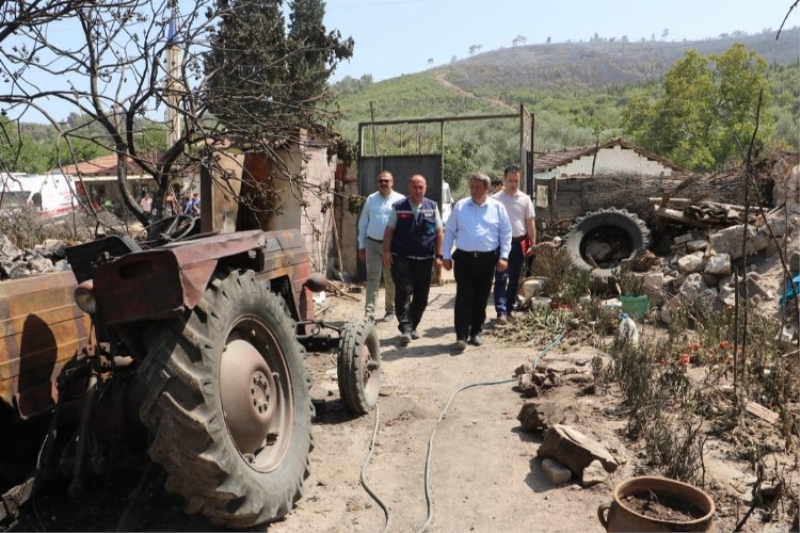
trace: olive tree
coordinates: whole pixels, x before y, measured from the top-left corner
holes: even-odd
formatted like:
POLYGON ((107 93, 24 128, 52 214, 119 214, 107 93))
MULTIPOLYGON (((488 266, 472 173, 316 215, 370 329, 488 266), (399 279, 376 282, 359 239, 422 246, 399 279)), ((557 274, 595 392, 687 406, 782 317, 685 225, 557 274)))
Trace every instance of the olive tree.
POLYGON ((772 130, 771 118, 760 110, 767 108, 770 96, 766 61, 754 52, 747 50, 742 43, 737 43, 721 55, 702 56, 692 49, 668 71, 657 93, 633 98, 622 115, 626 133, 644 147, 693 170, 710 170, 741 156, 740 146, 748 144, 755 131, 757 145, 762 146, 769 141, 772 130))

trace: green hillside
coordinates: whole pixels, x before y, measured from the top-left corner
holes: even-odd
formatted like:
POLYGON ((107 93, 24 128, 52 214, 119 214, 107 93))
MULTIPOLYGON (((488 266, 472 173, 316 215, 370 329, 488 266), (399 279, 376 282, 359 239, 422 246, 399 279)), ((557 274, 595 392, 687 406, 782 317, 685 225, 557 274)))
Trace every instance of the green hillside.
MULTIPOLYGON (((346 78, 332 87, 339 95, 337 102, 344 117, 338 124, 339 131, 348 139, 356 140, 358 122, 368 122, 372 112, 376 121, 443 116, 512 113, 522 102, 536 118, 535 151, 544 152, 591 144, 598 136, 601 142, 625 134, 621 129, 621 112, 632 98, 659 86, 663 76, 690 48, 702 55, 722 54, 738 41, 768 61, 772 96, 768 111, 775 119, 775 146, 795 148, 800 144, 800 76, 798 43, 800 27, 783 31, 778 41, 773 32, 749 36, 741 34, 694 42, 649 41, 632 43, 614 39, 597 39, 587 43, 571 43, 522 46, 491 51, 422 72, 374 83, 368 74, 360 80, 346 78)), ((460 152, 466 143, 473 147, 481 170, 494 174, 516 155, 518 133, 516 121, 478 121, 449 126, 444 136, 451 151, 460 152)), ((375 134, 382 154, 424 145, 407 126, 380 128, 375 134)), ((371 139, 365 139, 370 151, 376 142, 371 139)))

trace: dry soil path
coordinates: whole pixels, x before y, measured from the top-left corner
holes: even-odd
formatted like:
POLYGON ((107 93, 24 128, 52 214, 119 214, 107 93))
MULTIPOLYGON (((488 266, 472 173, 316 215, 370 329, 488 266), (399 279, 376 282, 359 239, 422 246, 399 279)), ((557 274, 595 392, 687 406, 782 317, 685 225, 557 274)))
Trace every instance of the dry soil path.
MULTIPOLYGON (((598 505, 609 499, 609 486, 586 490, 573 485, 555 487, 546 480, 534 458, 541 438, 521 432, 516 418, 523 401, 512 389, 512 383, 470 388, 456 395, 436 431, 432 450, 431 489, 433 516, 429 532, 483 531, 602 531, 594 513, 598 505)), ((452 309, 455 290, 453 283, 432 288, 428 310, 420 330, 422 337, 405 348, 398 347, 396 323, 378 325, 382 346, 384 391, 379 403, 380 417, 376 448, 365 475, 370 488, 389 506, 392 532, 417 532, 426 522, 428 515, 424 485, 426 459, 431 432, 454 390, 469 384, 508 380, 516 367, 534 357, 538 348, 501 345, 488 334, 484 347, 471 347, 462 355, 453 355, 452 309)), ((376 412, 354 419, 339 404, 335 360, 327 355, 311 355, 308 362, 316 377, 312 395, 319 405, 311 474, 304 499, 284 521, 269 526, 270 533, 351 531, 380 532, 384 525, 382 511, 359 484, 361 466, 368 453, 376 412)), ((360 315, 363 303, 329 298, 325 320, 345 319, 360 315)), ((600 410, 595 398, 583 397, 572 422, 600 410)), ((599 437, 616 443, 610 424, 599 418, 599 437)), ((579 351, 568 355, 547 354, 546 358, 566 357, 586 363, 593 354, 579 351)), ((564 386, 564 393, 574 397, 578 389, 564 386)))
POLYGON ((466 97, 469 98, 482 100, 503 108, 512 112, 516 112, 518 109, 508 104, 502 100, 482 97, 480 97, 448 81, 444 76, 444 74, 437 74, 435 78, 439 84, 449 89, 453 90, 466 97))

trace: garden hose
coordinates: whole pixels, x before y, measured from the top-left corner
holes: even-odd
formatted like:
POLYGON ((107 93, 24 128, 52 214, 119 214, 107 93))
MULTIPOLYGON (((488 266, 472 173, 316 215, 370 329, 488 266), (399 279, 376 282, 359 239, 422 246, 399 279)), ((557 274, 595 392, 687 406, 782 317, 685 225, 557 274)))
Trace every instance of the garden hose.
MULTIPOLYGON (((433 510, 431 496, 431 478, 432 452, 435 435, 438 424, 442 421, 454 398, 458 393, 466 389, 484 386, 490 386, 514 382, 517 379, 513 377, 507 379, 485 382, 479 382, 465 385, 453 391, 433 427, 429 438, 425 469, 425 493, 427 509, 427 520, 416 533, 423 533, 427 530, 431 523, 433 518, 433 510)), ((541 357, 551 350, 563 341, 566 330, 562 330, 560 334, 534 357, 532 361, 532 368, 535 369, 541 357)))

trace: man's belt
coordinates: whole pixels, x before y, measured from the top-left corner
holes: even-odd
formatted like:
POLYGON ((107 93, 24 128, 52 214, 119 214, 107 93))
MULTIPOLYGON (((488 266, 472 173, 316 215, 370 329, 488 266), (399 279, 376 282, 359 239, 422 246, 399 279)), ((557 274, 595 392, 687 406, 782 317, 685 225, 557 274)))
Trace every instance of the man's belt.
POLYGON ((375 239, 373 238, 368 236, 367 239, 377 243, 381 243, 384 241, 382 240, 375 239))
POLYGON ((521 242, 527 239, 528 237, 526 233, 525 235, 518 237, 512 237, 511 241, 514 242, 521 242))
POLYGON ((492 255, 496 256, 497 254, 496 250, 488 251, 468 251, 457 249, 456 252, 471 257, 477 258, 492 255))

